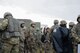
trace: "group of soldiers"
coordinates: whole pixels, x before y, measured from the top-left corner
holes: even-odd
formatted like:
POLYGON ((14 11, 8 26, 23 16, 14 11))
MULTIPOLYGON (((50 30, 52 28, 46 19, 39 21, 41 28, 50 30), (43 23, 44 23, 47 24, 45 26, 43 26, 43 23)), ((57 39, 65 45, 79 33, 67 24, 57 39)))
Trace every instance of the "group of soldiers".
POLYGON ((80 44, 80 14, 77 18, 77 24, 73 23, 75 22, 70 22, 68 26, 70 27, 68 29, 67 26, 67 22, 65 20, 61 20, 60 23, 61 24, 57 24, 60 22, 58 20, 54 20, 54 24, 51 28, 51 31, 52 35, 51 35, 53 47, 56 52, 57 53, 77 53, 78 51, 78 44, 80 44))
POLYGON ((12 17, 14 16, 9 12, 7 12, 4 14, 4 18, 1 20, 0 21, 0 53, 77 53, 77 49, 78 45, 80 42, 80 36, 79 38, 80 32, 80 27, 79 29, 80 25, 80 16, 78 16, 77 21, 79 23, 75 24, 73 23, 75 22, 70 22, 69 24, 69 28, 67 28, 67 22, 64 20, 60 21, 60 25, 58 20, 54 20, 54 24, 51 28, 47 27, 46 26, 42 32, 42 29, 40 28, 36 28, 35 25, 36 25, 35 22, 31 22, 29 26, 27 28, 24 21, 20 21, 12 17))

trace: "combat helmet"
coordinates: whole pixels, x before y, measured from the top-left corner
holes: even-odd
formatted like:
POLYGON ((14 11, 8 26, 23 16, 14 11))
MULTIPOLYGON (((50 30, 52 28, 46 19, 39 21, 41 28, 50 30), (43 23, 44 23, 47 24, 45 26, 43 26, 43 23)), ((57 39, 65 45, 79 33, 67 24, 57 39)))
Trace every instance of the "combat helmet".
POLYGON ((31 22, 30 25, 31 27, 35 27, 36 23, 35 25, 35 22, 31 22))
POLYGON ((64 20, 60 21, 60 24, 66 24, 68 23, 64 20))
POLYGON ((10 16, 8 15, 12 16, 13 15, 9 12, 5 12, 4 15, 4 19, 6 16, 10 16))
POLYGON ((54 20, 54 24, 58 24, 60 22, 58 20, 54 20))
POLYGON ((77 23, 78 21, 79 23, 80 15, 78 15, 77 19, 77 23))
POLYGON ((74 26, 76 24, 74 22, 70 22, 69 24, 70 26, 74 26))
POLYGON ((24 24, 25 22, 24 21, 20 21, 20 24, 24 24))
POLYGON ((35 25, 35 22, 31 22, 30 25, 35 25))

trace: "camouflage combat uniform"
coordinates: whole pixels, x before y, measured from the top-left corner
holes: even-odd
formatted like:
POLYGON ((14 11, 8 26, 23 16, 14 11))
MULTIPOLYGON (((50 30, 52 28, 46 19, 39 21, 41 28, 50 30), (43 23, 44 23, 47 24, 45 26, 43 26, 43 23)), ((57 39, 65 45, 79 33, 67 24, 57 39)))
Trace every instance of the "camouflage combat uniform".
POLYGON ((75 45, 75 49, 74 53, 77 53, 77 44, 80 43, 80 19, 79 21, 80 17, 80 15, 77 19, 78 23, 75 25, 71 31, 72 31, 72 36, 76 44, 75 45))
POLYGON ((6 26, 7 26, 8 23, 7 22, 8 20, 6 18, 5 20, 1 20, 0 23, 0 53, 3 53, 1 52, 2 50, 2 34, 5 27, 6 26), (2 25, 3 23, 4 25, 2 25))
MULTIPOLYGON (((29 28, 27 28, 27 33, 28 35, 27 34, 25 39, 26 39, 26 50, 28 51, 26 53, 36 53, 36 50, 38 50, 36 49, 36 42, 35 41, 36 39, 35 39, 35 35, 36 33, 35 33, 35 28, 32 27, 31 25, 29 28)), ((31 24, 32 25, 32 24, 31 24)))
POLYGON ((25 37, 25 33, 26 27, 25 25, 24 27, 25 23, 20 21, 21 22, 20 25, 21 29, 21 33, 22 35, 20 37, 20 53, 25 53, 25 47, 24 49, 25 43, 24 45, 25 37))
POLYGON ((74 51, 75 49, 74 53, 77 53, 77 43, 80 42, 80 35, 79 37, 80 33, 80 27, 79 29, 80 25, 79 27, 78 24, 77 25, 73 27, 72 32, 72 36, 75 44, 74 51))
POLYGON ((72 35, 71 31, 72 29, 75 25, 75 23, 74 22, 70 22, 69 25, 69 33, 71 44, 72 48, 70 49, 72 49, 72 53, 75 53, 75 49, 76 43, 73 38, 72 35))
POLYGON ((39 28, 37 28, 36 31, 36 38, 35 36, 36 40, 36 44, 37 48, 37 53, 42 53, 42 47, 41 36, 41 32, 39 28))
POLYGON ((47 27, 47 31, 45 35, 44 45, 44 49, 45 53, 53 53, 52 48, 51 37, 50 33, 50 29, 48 28, 47 27))
POLYGON ((19 22, 15 19, 13 17, 11 13, 7 12, 4 14, 4 18, 0 23, 0 31, 1 29, 3 31, 2 36, 2 43, 3 41, 2 48, 2 53, 19 53, 19 43, 20 31, 20 27, 19 22))

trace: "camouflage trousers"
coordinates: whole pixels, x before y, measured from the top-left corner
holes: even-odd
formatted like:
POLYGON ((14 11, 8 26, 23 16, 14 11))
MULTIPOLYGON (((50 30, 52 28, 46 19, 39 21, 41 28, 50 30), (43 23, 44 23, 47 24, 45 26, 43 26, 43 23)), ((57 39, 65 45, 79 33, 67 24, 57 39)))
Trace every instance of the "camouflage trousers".
POLYGON ((42 43, 41 42, 36 40, 36 43, 37 53, 42 53, 42 43))
POLYGON ((77 53, 78 49, 77 51, 77 45, 73 45, 73 53, 77 53))
POLYGON ((4 43, 2 47, 2 53, 19 53, 19 45, 13 45, 6 43, 4 43))
POLYGON ((36 46, 32 45, 28 44, 30 45, 24 45, 26 46, 25 49, 25 53, 36 53, 37 49, 36 50, 36 46))
POLYGON ((29 49, 25 50, 25 52, 23 53, 37 53, 35 49, 29 49))
POLYGON ((44 42, 44 52, 47 53, 53 53, 53 51, 51 43, 46 42, 45 44, 44 42))
POLYGON ((2 46, 2 53, 19 53, 19 38, 11 38, 8 40, 4 40, 4 42, 2 46))
POLYGON ((24 42, 20 43, 20 44, 19 48, 20 46, 19 50, 20 48, 19 53, 24 53, 25 52, 24 49, 24 42))

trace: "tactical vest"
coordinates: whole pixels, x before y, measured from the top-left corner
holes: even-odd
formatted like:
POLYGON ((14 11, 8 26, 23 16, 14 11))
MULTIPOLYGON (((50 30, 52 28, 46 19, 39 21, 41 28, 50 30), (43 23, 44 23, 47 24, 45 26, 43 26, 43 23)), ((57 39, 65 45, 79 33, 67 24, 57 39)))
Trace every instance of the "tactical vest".
POLYGON ((7 38, 14 37, 19 37, 20 35, 20 25, 18 21, 19 20, 17 20, 13 18, 9 18, 8 21, 8 25, 4 33, 3 34, 3 38, 7 38))

